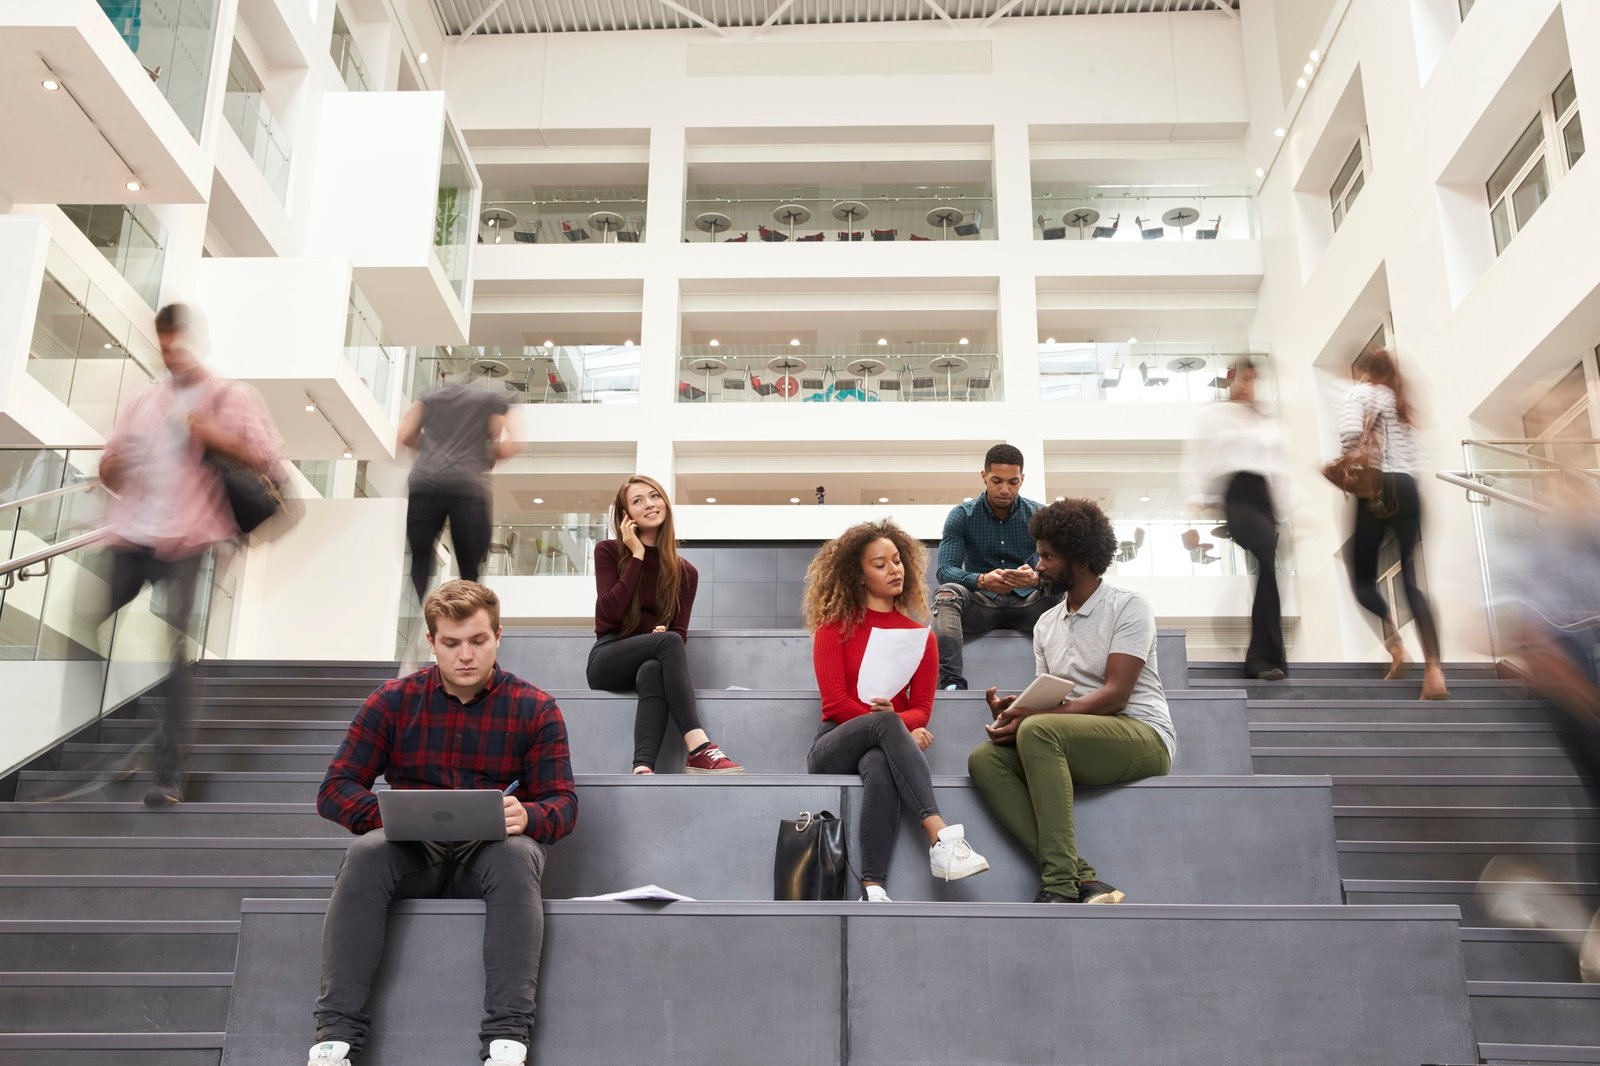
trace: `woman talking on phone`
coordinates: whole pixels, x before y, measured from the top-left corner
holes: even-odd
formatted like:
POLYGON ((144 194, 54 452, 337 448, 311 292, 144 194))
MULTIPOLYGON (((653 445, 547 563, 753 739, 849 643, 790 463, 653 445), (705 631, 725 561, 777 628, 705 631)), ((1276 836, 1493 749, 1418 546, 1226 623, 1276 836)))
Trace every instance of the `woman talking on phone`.
POLYGON ((698 580, 696 568, 677 554, 671 507, 661 486, 649 477, 633 475, 619 488, 611 509, 615 539, 602 541, 595 547, 596 607, 596 640, 587 663, 587 680, 592 689, 614 691, 636 690, 637 696, 633 774, 653 774, 669 721, 684 738, 687 774, 743 774, 744 768, 727 757, 701 727, 685 647, 698 580))

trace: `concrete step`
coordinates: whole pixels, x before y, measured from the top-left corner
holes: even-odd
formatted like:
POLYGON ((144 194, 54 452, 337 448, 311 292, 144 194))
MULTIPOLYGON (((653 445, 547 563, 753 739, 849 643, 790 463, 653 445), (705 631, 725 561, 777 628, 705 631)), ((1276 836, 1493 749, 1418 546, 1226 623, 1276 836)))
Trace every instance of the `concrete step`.
POLYGON ((1600 1064, 1600 1044, 1585 1046, 1529 1044, 1510 1044, 1479 1042, 1479 1053, 1482 1061, 1489 1066, 1570 1066, 1574 1064, 1600 1064))
POLYGON ((1453 700, 1446 702, 1383 699, 1343 700, 1272 700, 1251 698, 1248 705, 1248 716, 1253 728, 1259 725, 1298 723, 1520 723, 1534 725, 1547 725, 1549 708, 1541 701, 1514 699, 1453 700))
POLYGON ((1252 767, 1260 774, 1323 773, 1342 778, 1354 775, 1419 776, 1424 775, 1471 776, 1573 776, 1577 773, 1569 756, 1560 748, 1540 747, 1480 749, 1464 748, 1414 747, 1353 748, 1252 746, 1252 767))
POLYGON ((9 970, 98 971, 147 971, 232 972, 237 944, 238 920, 223 921, 113 921, 90 919, 55 921, 0 920, 0 959, 9 970))
MULTIPOLYGON (((1389 663, 1387 659, 1381 661, 1359 662, 1311 661, 1296 661, 1289 664, 1288 671, 1294 679, 1322 679, 1326 678, 1382 680, 1389 667, 1389 663)), ((1235 662, 1192 661, 1187 664, 1190 681, 1243 679, 1242 665, 1235 662)), ((1444 668, 1448 678, 1495 679, 1499 677, 1497 664, 1490 662, 1445 663, 1444 668)), ((1419 676, 1422 668, 1419 664, 1413 664, 1410 671, 1419 676)))
POLYGON ((160 875, 24 875, 0 874, 0 911, 10 920, 74 920, 91 913, 101 920, 225 921, 238 919, 240 901, 249 897, 326 899, 332 886, 332 877, 175 877, 160 875))
POLYGON ((1600 857, 1600 844, 1501 842, 1357 840, 1340 839, 1338 843, 1340 872, 1343 877, 1378 880, 1476 880, 1490 860, 1500 855, 1515 855, 1537 863, 1559 880, 1579 880, 1595 868, 1596 859, 1600 857))
MULTIPOLYGON (((1345 878, 1344 893, 1347 902, 1353 905, 1387 905, 1402 906, 1453 905, 1461 908, 1461 925, 1473 927, 1494 927, 1499 924, 1485 913, 1477 881, 1394 880, 1386 881, 1345 878)), ((1600 885, 1592 882, 1559 883, 1545 891, 1577 895, 1589 909, 1600 909, 1600 885)))
MULTIPOLYGON (((266 773, 291 772, 325 774, 334 748, 324 745, 195 745, 189 748, 188 768, 192 771, 262 772, 266 773)), ((125 758, 128 752, 126 745, 70 742, 61 747, 61 769, 88 770, 125 758)))
MULTIPOLYGON (((788 773, 801 772, 821 719, 816 693, 704 692, 698 702, 703 723, 709 734, 734 758, 754 773, 788 773)), ((1184 774, 1248 774, 1251 770, 1244 702, 1240 693, 1223 690, 1213 693, 1176 693, 1168 699, 1179 741, 1174 772, 1184 774)), ((575 773, 625 772, 630 769, 636 698, 586 691, 553 693, 564 713, 575 773)), ((239 717, 220 717, 209 701, 194 728, 200 752, 213 745, 265 745, 319 748, 327 753, 320 768, 325 769, 359 704, 350 707, 350 713, 300 719, 249 719, 250 707, 238 707, 239 717)), ((993 720, 981 693, 941 693, 930 726, 936 741, 926 754, 934 774, 965 774, 967 754, 986 739, 982 726, 993 720)), ((148 720, 107 721, 100 732, 101 743, 131 745, 148 736, 152 727, 148 720)), ((685 752, 680 737, 667 738, 657 768, 664 772, 681 772, 685 752)))
MULTIPOLYGON (((1561 939, 1541 930, 1494 928, 1463 928, 1461 933, 1468 979, 1522 982, 1571 982, 1578 978, 1576 951, 1561 939)), ((1571 931, 1569 935, 1581 936, 1583 931, 1571 931)))
MULTIPOLYGON (((1340 1064, 1467 1062, 1474 1055, 1453 914, 1447 909, 1086 907, 684 903, 661 907, 576 902, 549 904, 533 1061, 571 1066, 641 1062, 671 1066, 707 1062, 706 1031, 714 1030, 717 1062, 1031 1064, 1056 1061, 1069 1046, 1073 1061, 1142 1066, 1211 1062, 1242 1066, 1326 1066, 1329 1047, 1338 1047, 1340 1064), (1018 991, 1057 989, 1064 966, 1094 968, 1097 980, 1077 982, 1070 995, 1018 991), (596 1003, 627 1004, 628 1024, 595 1025, 596 1003), (1114 958, 1160 958, 1160 966, 1105 967, 1114 958), (671 981, 664 984, 660 967, 638 965, 641 958, 671 958, 671 981), (907 1009, 905 974, 916 973, 916 1007, 907 1009), (1039 1006, 1017 1025, 1017 996, 1039 1006), (773 989, 784 989, 782 1010, 773 1010, 773 989), (1137 1040, 1129 1037, 1128 1018, 1139 1018, 1137 1040), (960 1024, 927 1024, 930 1018, 959 1019, 960 1024)), ((375 990, 371 1060, 389 1066, 428 1066, 467 1057, 481 1004, 481 908, 471 902, 398 903, 390 919, 389 954, 375 990)), ((237 982, 227 1029, 224 1066, 278 1066, 303 1052, 307 1006, 315 997, 322 903, 252 900, 245 906, 237 982)))
MULTIPOLYGON (((287 773, 213 772, 191 772, 185 777, 184 800, 190 803, 230 802, 235 803, 270 803, 301 802, 314 798, 324 774, 320 772, 287 773)), ((24 770, 20 772, 16 797, 19 802, 138 802, 153 782, 153 775, 147 772, 135 774, 125 779, 109 780, 91 771, 24 770)))
POLYGON ((60 1032, 90 1023, 97 1032, 180 1032, 215 1031, 225 1025, 234 974, 231 969, 225 972, 112 972, 0 971, 0 1016, 9 1031, 60 1032))
MULTIPOLYGON (((1141 902, 1267 904, 1329 903, 1338 901, 1338 870, 1326 778, 1168 777, 1078 793, 1078 845, 1104 877, 1141 902)), ((762 900, 772 897, 772 845, 779 823, 805 810, 832 810, 852 825, 852 854, 861 854, 853 830, 861 797, 858 777, 816 777, 707 779, 590 776, 579 781, 580 811, 577 829, 553 848, 544 888, 551 899, 590 895, 653 882, 698 898, 762 900), (716 826, 714 844, 705 843, 707 826, 716 826)), ((184 804, 154 813, 134 804, 79 803, 0 806, 0 834, 49 838, 48 844, 16 849, 6 869, 34 862, 93 863, 94 846, 73 858, 71 838, 139 837, 105 844, 115 850, 191 851, 182 861, 211 869, 232 854, 223 841, 195 846, 187 840, 226 838, 270 851, 282 848, 287 862, 330 862, 335 850, 312 859, 309 852, 349 843, 344 829, 318 817, 310 804, 184 804), (294 838, 321 838, 297 854, 294 838)), ((890 894, 905 900, 984 901, 1030 900, 1038 889, 1038 872, 1030 857, 997 825, 975 788, 965 779, 935 778, 936 798, 947 821, 964 824, 969 841, 992 865, 988 873, 948 884, 932 879, 925 840, 915 825, 903 824, 892 860, 890 894)), ((6 910, 7 888, 32 890, 37 883, 0 881, 0 914, 51 919, 69 914, 6 910)), ((109 863, 97 871, 136 878, 155 876, 109 863)), ((63 893, 87 874, 40 874, 63 880, 63 893)), ((174 911, 148 917, 227 917, 174 911)), ((81 912, 103 917, 142 916, 136 911, 108 914, 92 909, 81 912)), ((218 873, 177 879, 194 887, 218 873)), ((26 892, 23 907, 42 905, 26 892)))
POLYGON ((1336 804, 1376 806, 1523 806, 1540 807, 1585 806, 1590 800, 1579 778, 1558 776, 1364 775, 1334 776, 1334 799, 1336 804))
POLYGON ((5 849, 7 873, 32 874, 95 874, 118 873, 138 875, 169 874, 179 876, 230 875, 234 876, 335 875, 349 844, 349 837, 296 837, 247 839, 235 837, 15 836, 0 838, 0 849, 5 849))
POLYGON ((1300 723, 1252 723, 1249 728, 1250 744, 1257 748, 1280 746, 1298 748, 1322 746, 1345 748, 1414 747, 1526 748, 1531 747, 1559 747, 1559 741, 1549 724, 1519 723, 1464 723, 1441 721, 1424 723, 1410 722, 1365 723, 1347 722, 1300 723))
POLYGON ((1335 806, 1334 813, 1339 840, 1457 841, 1594 842, 1600 839, 1600 812, 1592 808, 1356 807, 1335 806))
POLYGON ((271 677, 226 676, 220 677, 202 676, 195 678, 194 690, 196 699, 202 702, 212 698, 240 697, 277 698, 315 697, 322 698, 338 697, 364 699, 384 682, 360 677, 327 678, 321 677, 277 676, 271 677))
POLYGON ((395 676, 398 665, 397 661, 218 659, 209 659, 197 664, 195 670, 197 679, 240 677, 303 677, 358 678, 370 681, 375 685, 395 676))
MULTIPOLYGON (((1197 691, 1219 688, 1244 688, 1252 700, 1284 701, 1289 700, 1386 700, 1420 701, 1421 673, 1418 669, 1409 679, 1395 680, 1325 677, 1301 678, 1293 675, 1281 682, 1202 678, 1191 681, 1189 687, 1197 691)), ((1452 700, 1476 701, 1490 699, 1527 699, 1526 687, 1519 682, 1485 678, 1447 679, 1452 700)))
POLYGON ((1491 1043, 1575 1045, 1600 1045, 1600 986, 1575 983, 1488 981, 1469 981, 1467 986, 1470 998, 1474 1030, 1479 1039, 1491 1043))
POLYGON ((0 1033, 0 1066, 109 1066, 219 1066, 224 1033, 217 1031, 188 1033, 100 1032, 0 1033))

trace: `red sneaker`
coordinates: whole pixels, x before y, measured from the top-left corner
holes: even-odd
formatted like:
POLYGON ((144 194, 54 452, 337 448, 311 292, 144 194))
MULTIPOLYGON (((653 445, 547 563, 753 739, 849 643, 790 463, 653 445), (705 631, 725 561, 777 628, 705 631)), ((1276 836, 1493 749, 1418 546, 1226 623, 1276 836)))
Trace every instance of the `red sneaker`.
POLYGON ((686 761, 685 772, 689 774, 712 774, 733 775, 744 774, 745 770, 741 765, 729 759, 721 749, 713 743, 704 746, 697 752, 689 756, 686 761))

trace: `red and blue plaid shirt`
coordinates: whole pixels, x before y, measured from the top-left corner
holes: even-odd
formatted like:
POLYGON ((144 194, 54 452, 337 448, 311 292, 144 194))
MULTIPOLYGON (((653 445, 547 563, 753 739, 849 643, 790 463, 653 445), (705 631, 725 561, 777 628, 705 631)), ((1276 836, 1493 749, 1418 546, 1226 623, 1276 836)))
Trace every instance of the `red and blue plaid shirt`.
POLYGON ((576 824, 577 804, 564 721, 556 703, 546 692, 495 666, 484 690, 464 704, 446 692, 436 666, 385 683, 368 698, 352 722, 317 794, 319 814, 360 835, 382 825, 372 784, 381 773, 393 789, 502 789, 520 779, 515 795, 528 811, 527 835, 538 842, 553 843, 568 834, 576 824))

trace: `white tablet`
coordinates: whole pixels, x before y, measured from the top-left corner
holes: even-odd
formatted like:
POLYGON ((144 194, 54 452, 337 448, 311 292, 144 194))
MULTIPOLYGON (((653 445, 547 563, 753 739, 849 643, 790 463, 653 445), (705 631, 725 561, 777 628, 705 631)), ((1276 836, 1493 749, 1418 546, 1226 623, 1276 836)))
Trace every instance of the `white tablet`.
POLYGON ((1056 707, 1072 696, 1075 690, 1074 682, 1048 674, 1043 674, 1036 677, 1017 698, 1011 706, 1036 710, 1044 710, 1056 707))

